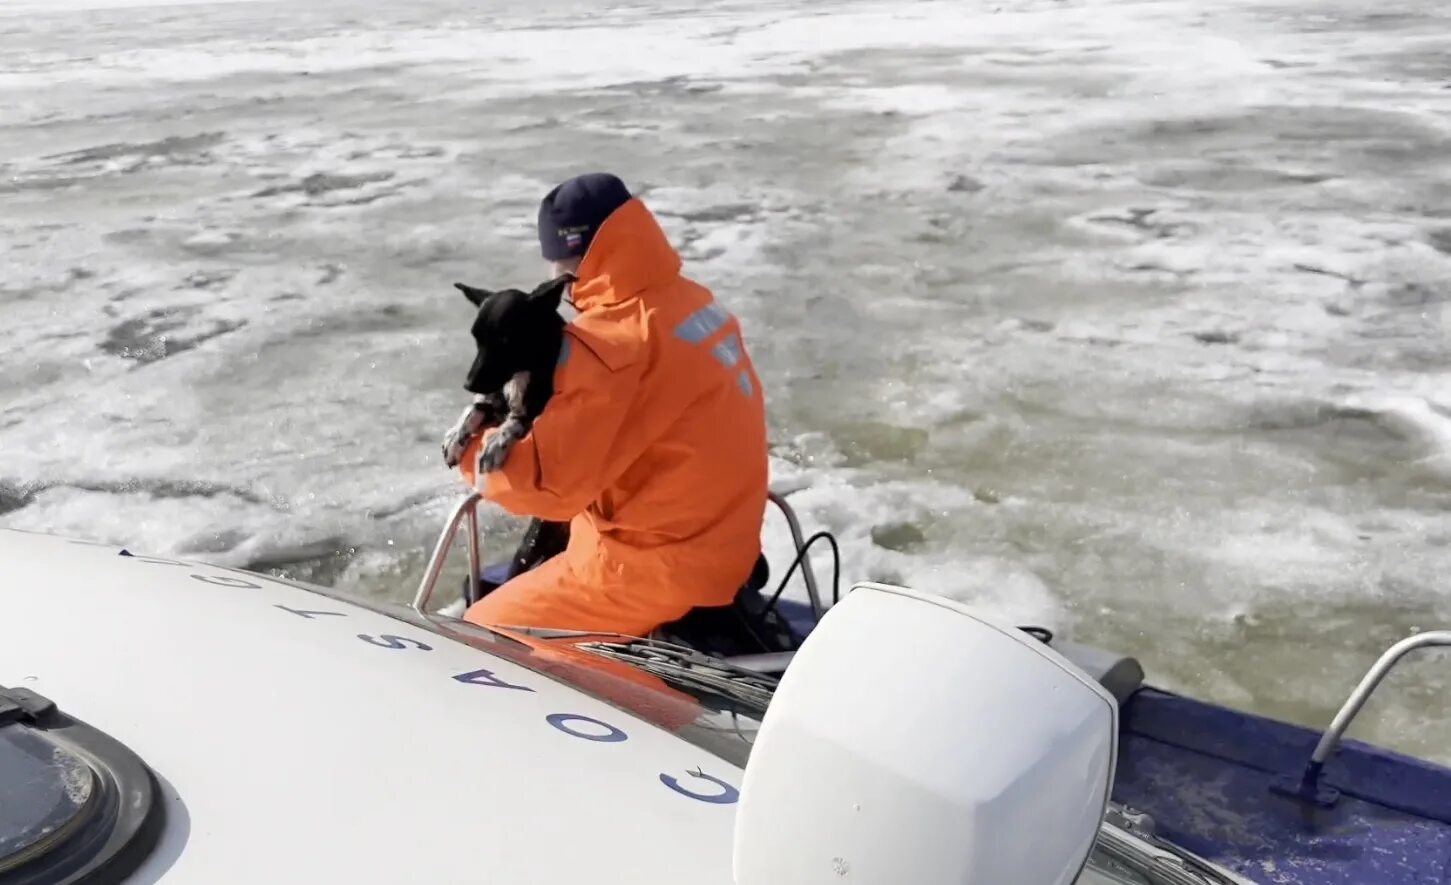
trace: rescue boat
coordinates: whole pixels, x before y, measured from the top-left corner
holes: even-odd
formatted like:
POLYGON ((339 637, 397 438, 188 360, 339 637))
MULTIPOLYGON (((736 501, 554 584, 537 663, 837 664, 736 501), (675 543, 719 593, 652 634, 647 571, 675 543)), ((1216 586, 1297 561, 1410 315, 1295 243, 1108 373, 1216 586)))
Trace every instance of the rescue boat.
MULTIPOLYGON (((947 885, 1304 885, 1445 883, 1451 831, 1451 770, 1342 738, 1347 726, 1384 674, 1411 650, 1451 643, 1451 633, 1422 634, 1391 648, 1323 734, 1153 689, 1134 658, 1069 644, 918 589, 863 583, 826 605, 806 564, 807 602, 771 601, 800 641, 781 653, 720 656, 668 639, 478 628, 432 606, 458 528, 468 524, 469 583, 483 573, 474 497, 454 510, 411 604, 372 600, 290 580, 73 538, 0 529, 0 885, 55 883, 431 882, 616 883, 947 885)), ((800 524, 777 495, 791 527, 800 562, 806 562, 800 524)))

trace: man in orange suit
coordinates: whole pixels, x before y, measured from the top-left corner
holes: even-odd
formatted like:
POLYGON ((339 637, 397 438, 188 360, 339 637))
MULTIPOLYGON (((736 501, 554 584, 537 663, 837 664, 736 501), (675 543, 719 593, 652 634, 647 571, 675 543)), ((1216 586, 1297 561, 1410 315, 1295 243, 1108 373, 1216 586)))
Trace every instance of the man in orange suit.
POLYGON ((478 448, 493 430, 472 439, 459 464, 464 479, 487 499, 516 515, 571 523, 567 550, 493 590, 466 610, 466 620, 490 626, 523 626, 644 635, 697 607, 728 605, 756 565, 768 489, 766 425, 762 389, 735 319, 704 287, 683 276, 681 259, 646 206, 614 175, 595 173, 569 179, 544 197, 539 212, 540 247, 554 274, 574 275, 569 298, 579 315, 566 327, 553 396, 524 438, 512 447, 500 468, 477 476, 478 448))

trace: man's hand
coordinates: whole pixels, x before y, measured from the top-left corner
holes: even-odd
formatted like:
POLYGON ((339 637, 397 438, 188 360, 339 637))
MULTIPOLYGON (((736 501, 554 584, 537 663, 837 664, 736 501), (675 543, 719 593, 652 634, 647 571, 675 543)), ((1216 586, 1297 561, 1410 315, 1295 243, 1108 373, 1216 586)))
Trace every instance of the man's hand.
POLYGON ((444 436, 442 442, 442 454, 447 467, 454 468, 460 463, 464 450, 476 434, 502 422, 507 415, 507 408, 498 394, 476 396, 474 402, 466 408, 455 423, 444 436))

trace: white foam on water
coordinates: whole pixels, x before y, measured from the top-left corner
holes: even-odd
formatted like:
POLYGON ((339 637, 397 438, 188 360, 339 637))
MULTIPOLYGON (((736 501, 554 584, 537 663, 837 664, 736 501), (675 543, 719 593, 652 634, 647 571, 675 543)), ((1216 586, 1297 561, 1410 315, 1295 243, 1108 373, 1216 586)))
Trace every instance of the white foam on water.
MULTIPOLYGON (((913 587, 971 603, 996 617, 1063 630, 1070 623, 1062 602, 1028 566, 989 554, 971 556, 972 539, 958 539, 950 546, 930 543, 922 532, 954 510, 973 503, 957 486, 920 480, 882 482, 866 472, 840 467, 840 457, 828 441, 809 437, 795 441, 798 451, 816 450, 808 459, 819 467, 776 458, 772 463, 772 487, 781 493, 801 521, 806 539, 824 530, 836 537, 841 553, 841 584, 832 588, 834 554, 824 540, 811 546, 810 560, 824 604, 831 604, 834 589, 845 595, 857 581, 872 581, 913 587), (921 539, 913 553, 883 546, 873 537, 877 530, 904 526, 921 539)), ((771 592, 780 586, 796 555, 786 519, 776 508, 770 507, 764 529, 764 550, 772 567, 771 592)), ((786 586, 784 596, 801 602, 809 597, 799 572, 786 586)))
POLYGON ((1437 473, 1444 478, 1451 479, 1451 407, 1426 397, 1391 393, 1381 393, 1348 397, 1344 404, 1348 409, 1368 413, 1384 428, 1412 445, 1415 451, 1414 457, 1417 464, 1437 473))

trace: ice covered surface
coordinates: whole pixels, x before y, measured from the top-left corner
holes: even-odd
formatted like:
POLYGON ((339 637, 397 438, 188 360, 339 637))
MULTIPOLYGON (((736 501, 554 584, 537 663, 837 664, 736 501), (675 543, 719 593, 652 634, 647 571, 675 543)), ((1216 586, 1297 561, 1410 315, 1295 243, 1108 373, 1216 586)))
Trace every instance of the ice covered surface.
MULTIPOLYGON (((0 16, 0 521, 296 573, 398 598, 406 594, 455 489, 439 465, 438 438, 462 402, 467 313, 451 282, 532 282, 534 201, 559 176, 588 167, 612 167, 644 191, 696 274, 740 314, 771 400, 776 476, 813 530, 837 532, 845 554, 844 580, 901 580, 1142 655, 1157 683, 1305 721, 1323 720, 1379 648, 1408 631, 1451 622, 1451 207, 1451 10, 1440 2, 1023 0, 991 2, 685 4, 282 2, 7 1, 0 16)), ((1400 675, 1365 736, 1445 758, 1451 724, 1411 725, 1449 682, 1431 660, 1400 675)), ((765 541, 778 575, 790 557, 774 516, 765 541)))

